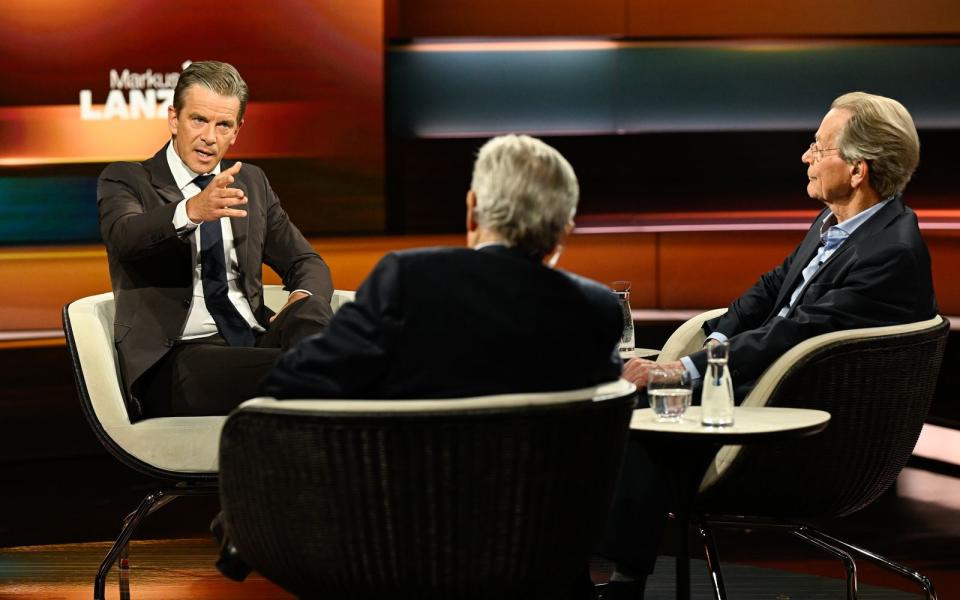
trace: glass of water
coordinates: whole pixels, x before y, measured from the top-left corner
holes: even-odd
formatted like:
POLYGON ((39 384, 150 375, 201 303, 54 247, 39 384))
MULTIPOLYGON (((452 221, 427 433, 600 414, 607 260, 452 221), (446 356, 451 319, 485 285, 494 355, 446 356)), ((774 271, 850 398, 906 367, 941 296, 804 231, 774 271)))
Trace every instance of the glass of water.
POLYGON ((682 422, 684 414, 691 403, 692 395, 691 382, 689 376, 682 367, 672 367, 664 365, 654 365, 648 373, 647 394, 650 406, 654 413, 655 419, 660 422, 682 422))
POLYGON ((614 281, 609 285, 618 298, 620 304, 623 321, 623 326, 619 348, 620 352, 632 352, 635 348, 635 339, 633 318, 629 300, 630 300, 631 281, 614 281))

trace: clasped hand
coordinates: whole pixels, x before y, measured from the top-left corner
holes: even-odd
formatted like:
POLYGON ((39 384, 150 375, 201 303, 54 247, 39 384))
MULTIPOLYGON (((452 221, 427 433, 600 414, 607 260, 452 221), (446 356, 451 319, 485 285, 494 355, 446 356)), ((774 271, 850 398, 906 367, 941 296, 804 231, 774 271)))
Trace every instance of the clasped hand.
POLYGON ((247 211, 233 207, 246 204, 247 200, 242 189, 227 187, 235 181, 235 176, 240 170, 242 163, 238 162, 228 169, 215 176, 205 189, 187 201, 186 208, 188 218, 195 223, 212 221, 225 217, 247 217, 247 211))
POLYGON ((287 301, 281 309, 269 319, 269 323, 273 323, 280 314, 286 309, 293 304, 297 302, 306 299, 310 295, 303 292, 297 291, 293 291, 289 296, 287 301))
POLYGON ((657 363, 648 359, 638 358, 632 358, 624 366, 622 377, 635 384, 638 389, 645 388, 648 383, 650 370, 655 366, 657 366, 671 370, 683 371, 683 365, 681 361, 674 361, 667 363, 657 363))

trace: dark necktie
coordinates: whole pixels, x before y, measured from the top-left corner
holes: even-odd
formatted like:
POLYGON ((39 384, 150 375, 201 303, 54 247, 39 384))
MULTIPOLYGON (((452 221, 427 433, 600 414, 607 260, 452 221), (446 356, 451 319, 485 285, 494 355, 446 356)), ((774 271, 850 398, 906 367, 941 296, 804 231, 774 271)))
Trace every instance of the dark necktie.
MULTIPOLYGON (((204 221, 200 226, 200 259, 202 284, 206 306, 214 320, 221 335, 230 346, 255 346, 254 332, 228 297, 228 289, 225 255, 220 219, 212 221, 204 221)), ((192 181, 202 190, 210 183, 214 175, 200 175, 192 181)))

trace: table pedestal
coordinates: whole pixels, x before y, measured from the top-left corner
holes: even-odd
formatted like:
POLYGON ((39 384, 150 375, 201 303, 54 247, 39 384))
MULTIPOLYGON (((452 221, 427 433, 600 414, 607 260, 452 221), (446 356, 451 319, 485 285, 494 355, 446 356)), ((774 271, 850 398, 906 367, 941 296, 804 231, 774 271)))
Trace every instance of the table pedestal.
MULTIPOLYGON (((689 526, 695 515, 693 510, 701 482, 716 454, 722 446, 786 440, 815 434, 826 428, 830 418, 829 413, 817 410, 767 407, 737 407, 734 411, 734 425, 727 427, 705 427, 700 424, 700 407, 690 407, 682 423, 663 423, 655 421, 651 409, 636 409, 631 424, 631 437, 643 445, 651 458, 661 469, 672 489, 679 530, 676 566, 676 599, 689 600, 690 594, 689 575, 689 526)), ((716 599, 725 600, 725 592, 716 551, 707 524, 696 520, 698 533, 702 539, 716 599)))

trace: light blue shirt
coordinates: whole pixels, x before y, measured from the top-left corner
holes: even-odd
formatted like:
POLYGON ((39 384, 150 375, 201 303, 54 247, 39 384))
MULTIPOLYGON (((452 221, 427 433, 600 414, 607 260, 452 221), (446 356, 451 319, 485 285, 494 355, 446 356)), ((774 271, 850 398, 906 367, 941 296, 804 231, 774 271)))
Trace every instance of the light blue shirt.
MULTIPOLYGON (((791 295, 789 301, 778 313, 778 317, 786 317, 795 303, 802 293, 808 282, 819 269, 854 232, 859 227, 895 198, 892 197, 876 204, 839 224, 835 216, 831 211, 821 220, 820 233, 821 242, 817 252, 802 271, 802 280, 797 286, 791 295)), ((685 356, 680 359, 693 382, 699 380, 701 375, 691 359, 685 356)), ((719 332, 713 332, 706 340, 715 339, 722 342, 728 340, 727 336, 719 332)))

